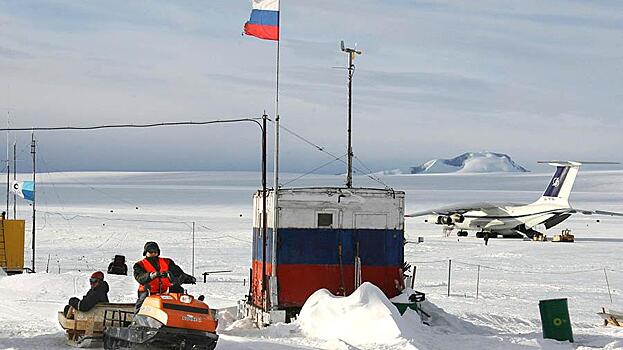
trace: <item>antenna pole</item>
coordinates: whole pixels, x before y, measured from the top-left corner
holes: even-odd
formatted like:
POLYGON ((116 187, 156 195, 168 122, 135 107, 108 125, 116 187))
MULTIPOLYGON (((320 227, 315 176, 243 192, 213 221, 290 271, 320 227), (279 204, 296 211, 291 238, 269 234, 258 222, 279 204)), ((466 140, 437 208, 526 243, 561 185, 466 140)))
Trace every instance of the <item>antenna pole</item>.
POLYGON ((348 167, 347 172, 346 187, 351 189, 352 185, 352 159, 354 154, 352 148, 352 79, 354 74, 355 68, 353 62, 356 55, 360 55, 362 52, 352 48, 345 48, 343 40, 341 43, 341 50, 348 54, 348 128, 347 126, 348 142, 347 150, 348 160, 347 165, 348 167))
MULTIPOLYGON (((9 133, 7 130, 6 141, 6 166, 7 176, 6 181, 7 179, 6 192, 6 217, 8 220, 9 216, 9 212, 10 192, 10 165, 9 154, 10 156, 9 149, 9 133)), ((7 126, 10 127, 9 115, 7 113, 7 126)))
MULTIPOLYGON (((16 181, 16 142, 14 142, 13 147, 13 180, 16 181)), ((15 221, 16 217, 16 195, 14 192, 13 197, 13 218, 15 221)))
POLYGON ((193 221, 192 224, 192 266, 192 276, 195 276, 195 221, 193 221))
POLYGON ((353 66, 353 54, 349 52, 348 59, 349 57, 348 70, 348 131, 347 129, 348 137, 348 147, 347 151, 348 155, 348 171, 346 185, 348 188, 352 187, 352 159, 353 155, 352 146, 352 80, 354 67, 353 66))
MULTIPOLYGON (((9 212, 10 192, 10 164, 8 154, 8 150, 7 153, 7 159, 6 161, 7 165, 6 169, 7 173, 6 181, 7 179, 6 194, 6 218, 10 217, 9 216, 9 212)), ((8 149, 8 143, 7 145, 7 151, 8 149)))
POLYGON ((31 149, 33 169, 32 177, 33 181, 33 190, 32 213, 32 272, 35 273, 35 231, 36 233, 35 227, 36 211, 35 207, 36 201, 36 192, 37 194, 36 187, 36 143, 34 135, 34 132, 32 132, 31 137, 31 149))
POLYGON ((261 225, 262 247, 262 305, 264 309, 266 309, 267 301, 267 290, 266 286, 267 282, 266 264, 267 240, 267 196, 266 173, 266 132, 267 134, 266 127, 267 116, 265 112, 262 117, 262 165, 261 163, 262 170, 262 206, 261 225))

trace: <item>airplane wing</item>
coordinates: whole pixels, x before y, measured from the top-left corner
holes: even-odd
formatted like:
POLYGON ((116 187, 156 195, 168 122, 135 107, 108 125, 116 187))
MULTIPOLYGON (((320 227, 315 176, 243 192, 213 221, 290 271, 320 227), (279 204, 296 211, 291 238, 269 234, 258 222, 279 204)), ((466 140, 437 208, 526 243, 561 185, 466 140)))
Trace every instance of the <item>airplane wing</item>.
POLYGON ((495 204, 483 202, 481 203, 475 203, 454 205, 446 206, 444 207, 406 214, 405 217, 416 217, 430 215, 442 215, 463 214, 470 211, 483 210, 491 209, 500 207, 500 204, 495 204))
POLYGON ((408 217, 416 217, 430 215, 437 214, 433 211, 435 210, 425 210, 427 211, 413 212, 415 213, 406 214, 403 216, 408 217))
POLYGON ((614 216, 623 217, 623 213, 612 212, 599 210, 586 210, 574 208, 569 211, 569 213, 580 213, 586 215, 591 215, 596 214, 594 215, 614 216))

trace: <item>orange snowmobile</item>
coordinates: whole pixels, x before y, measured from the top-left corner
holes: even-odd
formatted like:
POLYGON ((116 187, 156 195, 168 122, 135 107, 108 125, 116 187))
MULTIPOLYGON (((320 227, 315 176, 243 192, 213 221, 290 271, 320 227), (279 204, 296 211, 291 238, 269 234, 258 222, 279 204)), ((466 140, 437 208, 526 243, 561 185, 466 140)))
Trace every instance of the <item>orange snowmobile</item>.
MULTIPOLYGON (((166 293, 152 294, 146 298, 137 314, 133 318, 131 323, 125 322, 119 313, 109 315, 105 315, 104 344, 104 349, 137 349, 146 348, 155 349, 210 350, 215 349, 218 338, 216 330, 218 324, 215 311, 210 309, 201 296, 197 299, 185 292, 177 293, 167 291, 166 293)), ((181 283, 189 283, 188 274, 172 280, 174 285, 169 290, 181 289, 181 283)))

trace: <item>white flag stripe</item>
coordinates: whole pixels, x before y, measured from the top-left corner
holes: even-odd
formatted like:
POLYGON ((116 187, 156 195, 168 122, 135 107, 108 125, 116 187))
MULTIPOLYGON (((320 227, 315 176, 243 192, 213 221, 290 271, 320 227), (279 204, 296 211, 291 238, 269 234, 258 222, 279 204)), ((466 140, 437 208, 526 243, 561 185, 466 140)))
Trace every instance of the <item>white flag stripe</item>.
POLYGON ((11 188, 11 192, 23 198, 24 198, 24 195, 23 195, 21 183, 17 181, 13 181, 11 188))
POLYGON ((279 0, 252 0, 252 8, 256 10, 261 10, 278 11, 279 9, 279 0))

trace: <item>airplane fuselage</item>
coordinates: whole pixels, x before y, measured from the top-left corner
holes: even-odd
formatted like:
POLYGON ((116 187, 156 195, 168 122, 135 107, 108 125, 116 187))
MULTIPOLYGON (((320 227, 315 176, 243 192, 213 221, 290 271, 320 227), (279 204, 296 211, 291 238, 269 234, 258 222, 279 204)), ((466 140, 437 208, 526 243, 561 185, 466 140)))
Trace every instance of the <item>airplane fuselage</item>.
MULTIPOLYGON (((462 231, 476 231, 495 232, 501 234, 516 234, 515 230, 518 226, 523 225, 527 228, 531 228, 544 222, 569 209, 568 206, 540 203, 517 206, 505 206, 493 207, 481 210, 476 210, 468 211, 455 218, 452 223, 445 226, 450 226, 462 231)), ((436 215, 434 219, 436 222, 438 218, 436 215)))

